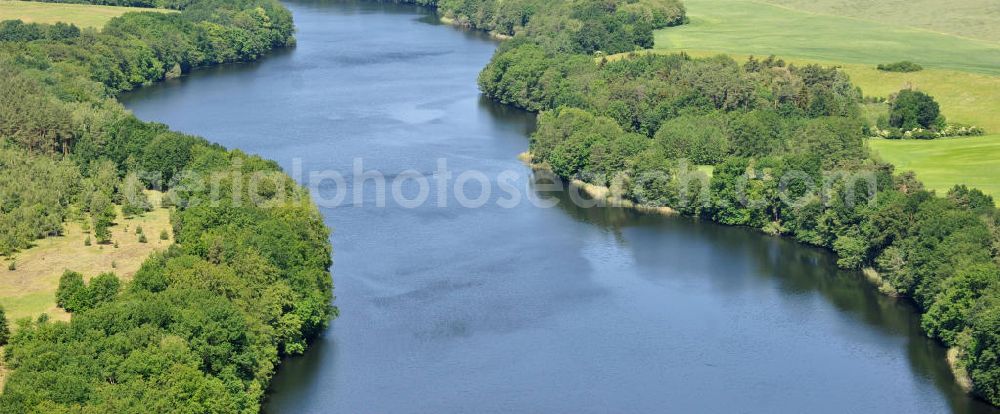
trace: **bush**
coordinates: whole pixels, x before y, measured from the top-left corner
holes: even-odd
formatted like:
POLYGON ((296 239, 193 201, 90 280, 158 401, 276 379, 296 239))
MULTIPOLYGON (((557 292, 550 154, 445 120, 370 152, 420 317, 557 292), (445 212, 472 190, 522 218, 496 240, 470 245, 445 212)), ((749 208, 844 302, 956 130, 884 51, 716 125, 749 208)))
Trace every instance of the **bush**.
POLYGON ((8 269, 10 271, 16 271, 17 267, 17 265, 16 261, 13 260, 9 262, 8 269))
POLYGON ((148 241, 148 240, 145 234, 140 234, 138 238, 139 243, 147 243, 148 241))
POLYGON ((906 133, 907 138, 914 139, 931 140, 939 137, 935 132, 929 130, 921 129, 915 129, 906 133))
POLYGON ((161 231, 159 236, 160 240, 169 240, 169 235, 168 231, 164 229, 164 230, 161 231))
POLYGON ((909 61, 902 61, 888 64, 878 64, 877 69, 881 71, 894 72, 915 72, 923 70, 923 67, 913 62, 909 61))

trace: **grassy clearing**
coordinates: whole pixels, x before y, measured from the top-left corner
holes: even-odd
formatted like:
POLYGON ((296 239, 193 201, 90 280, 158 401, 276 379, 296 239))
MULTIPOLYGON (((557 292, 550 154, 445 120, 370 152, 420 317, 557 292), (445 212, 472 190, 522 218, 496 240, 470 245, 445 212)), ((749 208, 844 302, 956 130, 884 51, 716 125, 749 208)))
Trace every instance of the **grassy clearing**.
POLYGON ((171 12, 171 11, 163 9, 124 7, 72 4, 47 3, 37 2, 0 0, 0 21, 21 19, 26 22, 47 23, 65 22, 74 24, 80 27, 102 28, 107 21, 128 12, 148 11, 171 12))
MULTIPOLYGON (((54 319, 67 320, 70 315, 56 307, 54 294, 60 277, 65 270, 70 269, 82 273, 87 279, 103 272, 113 272, 123 279, 131 278, 151 252, 164 249, 173 241, 159 239, 161 230, 170 231, 169 210, 158 208, 140 217, 125 219, 119 213, 118 224, 112 228, 113 240, 118 242, 119 246, 94 244, 85 247, 85 240, 88 236, 77 222, 66 223, 64 236, 41 239, 36 246, 16 254, 16 271, 9 271, 6 261, 0 269, 0 304, 5 308, 8 318, 13 321, 25 317, 36 317, 44 312, 54 319), (139 243, 135 230, 141 224, 149 243, 139 243)), ((159 206, 160 193, 149 192, 150 201, 159 206)))
POLYGON ((893 140, 873 139, 869 141, 870 147, 884 159, 896 165, 897 170, 913 170, 929 189, 934 189, 942 193, 957 184, 965 184, 982 190, 1000 201, 1000 137, 1000 133, 981 137, 941 139, 929 141, 917 140, 893 140))
POLYGON ((711 165, 700 165, 696 166, 697 171, 704 173, 707 177, 712 178, 714 174, 714 169, 715 167, 711 165))
MULTIPOLYGON (((661 30, 656 33, 656 48, 673 50, 692 50, 742 54, 767 55, 848 63, 876 64, 904 60, 912 60, 926 67, 986 74, 1000 75, 1000 43, 960 37, 913 28, 873 22, 854 18, 816 14, 748 0, 685 0, 691 24, 661 30)), ((815 3, 839 2, 843 0, 820 0, 815 3)), ((950 3, 942 2, 942 7, 950 7, 950 3)))
POLYGON ((994 0, 971 0, 953 1, 929 0, 821 0, 761 0, 764 2, 789 8, 814 13, 854 18, 882 24, 913 27, 935 32, 991 41, 1000 41, 1000 26, 995 23, 1000 20, 1000 4, 994 0))

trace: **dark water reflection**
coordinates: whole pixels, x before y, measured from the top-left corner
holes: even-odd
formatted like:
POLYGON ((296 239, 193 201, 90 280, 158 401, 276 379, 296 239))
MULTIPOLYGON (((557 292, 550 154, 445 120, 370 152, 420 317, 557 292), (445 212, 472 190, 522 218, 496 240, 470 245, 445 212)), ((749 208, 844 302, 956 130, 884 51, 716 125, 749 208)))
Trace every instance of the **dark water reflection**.
MULTIPOLYGON (((492 202, 479 209, 429 206, 375 208, 372 188, 365 187, 365 207, 324 208, 323 213, 334 234, 337 301, 343 314, 305 356, 287 361, 273 382, 267 413, 616 412, 990 412, 989 408, 959 392, 944 361, 944 349, 920 334, 918 317, 907 303, 879 295, 855 272, 840 272, 827 252, 738 228, 609 208, 575 208, 564 193, 555 193, 560 205, 549 210, 526 203, 504 209, 492 202)), ((122 99, 141 117, 274 159, 291 172, 297 158, 305 170, 351 171, 355 157, 363 157, 365 168, 396 174, 408 169, 431 173, 442 157, 456 173, 476 169, 494 178, 505 170, 522 174, 516 185, 529 190, 538 178, 517 160, 535 123, 531 115, 481 99, 475 86, 477 72, 488 60, 496 45, 484 35, 440 26, 429 10, 388 4, 343 1, 289 2, 298 26, 298 47, 254 64, 222 67, 138 91, 122 99)))

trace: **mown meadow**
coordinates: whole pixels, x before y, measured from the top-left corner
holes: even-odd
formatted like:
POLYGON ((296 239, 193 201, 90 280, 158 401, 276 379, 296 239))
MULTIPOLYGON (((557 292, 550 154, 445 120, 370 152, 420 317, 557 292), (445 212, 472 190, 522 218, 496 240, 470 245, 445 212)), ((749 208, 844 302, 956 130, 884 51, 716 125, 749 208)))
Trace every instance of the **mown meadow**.
POLYGON ((917 171, 919 177, 928 188, 943 191, 952 187, 957 183, 964 184, 980 189, 987 194, 1000 195, 1000 135, 988 135, 990 136, 943 139, 930 141, 914 140, 895 140, 875 139, 868 141, 871 148, 884 158, 890 161, 900 169, 917 171))
POLYGON ((884 24, 847 17, 815 14, 747 0, 692 0, 685 2, 690 22, 682 26, 658 31, 655 36, 656 48, 674 50, 707 51, 737 54, 777 55, 783 58, 798 58, 838 62, 875 64, 907 60, 913 60, 927 68, 946 69, 996 75, 1000 75, 1000 43, 966 38, 909 27, 884 24))
POLYGON ((49 3, 22 1, 0 0, 0 21, 18 19, 28 23, 46 23, 50 24, 60 22, 73 24, 81 28, 100 28, 111 19, 128 12, 145 11, 172 12, 164 9, 78 4, 49 3))
POLYGON ((764 2, 797 10, 820 14, 854 18, 875 23, 919 28, 924 30, 983 40, 1000 41, 1000 27, 995 23, 1000 17, 1000 4, 992 0, 967 0, 946 2, 937 0, 884 0, 880 1, 852 0, 762 0, 764 2))

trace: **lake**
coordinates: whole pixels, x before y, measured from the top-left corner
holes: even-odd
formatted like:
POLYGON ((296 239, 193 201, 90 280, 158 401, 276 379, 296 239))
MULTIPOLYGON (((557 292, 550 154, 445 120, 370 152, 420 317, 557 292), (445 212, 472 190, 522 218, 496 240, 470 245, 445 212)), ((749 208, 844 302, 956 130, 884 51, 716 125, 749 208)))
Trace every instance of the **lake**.
POLYGON ((545 174, 535 174, 516 157, 527 149, 535 116, 482 99, 474 81, 498 44, 487 36, 440 24, 431 10, 409 6, 349 1, 287 1, 296 18, 298 46, 252 64, 212 68, 124 95, 121 100, 142 119, 167 123, 175 129, 275 160, 304 183, 313 186, 333 235, 335 292, 341 315, 304 356, 285 361, 273 382, 266 413, 384 413, 513 412, 538 413, 785 412, 994 412, 992 408, 960 392, 945 361, 945 350, 920 332, 919 316, 909 302, 882 296, 857 272, 838 271, 831 253, 747 230, 685 218, 643 214, 627 209, 576 206, 570 191, 553 191, 545 174), (390 200, 380 207, 379 173, 387 184, 382 190, 412 200, 428 194, 429 201, 414 206, 390 200), (321 170, 342 177, 344 182, 313 180, 321 170), (451 190, 460 181, 465 194, 451 190))

